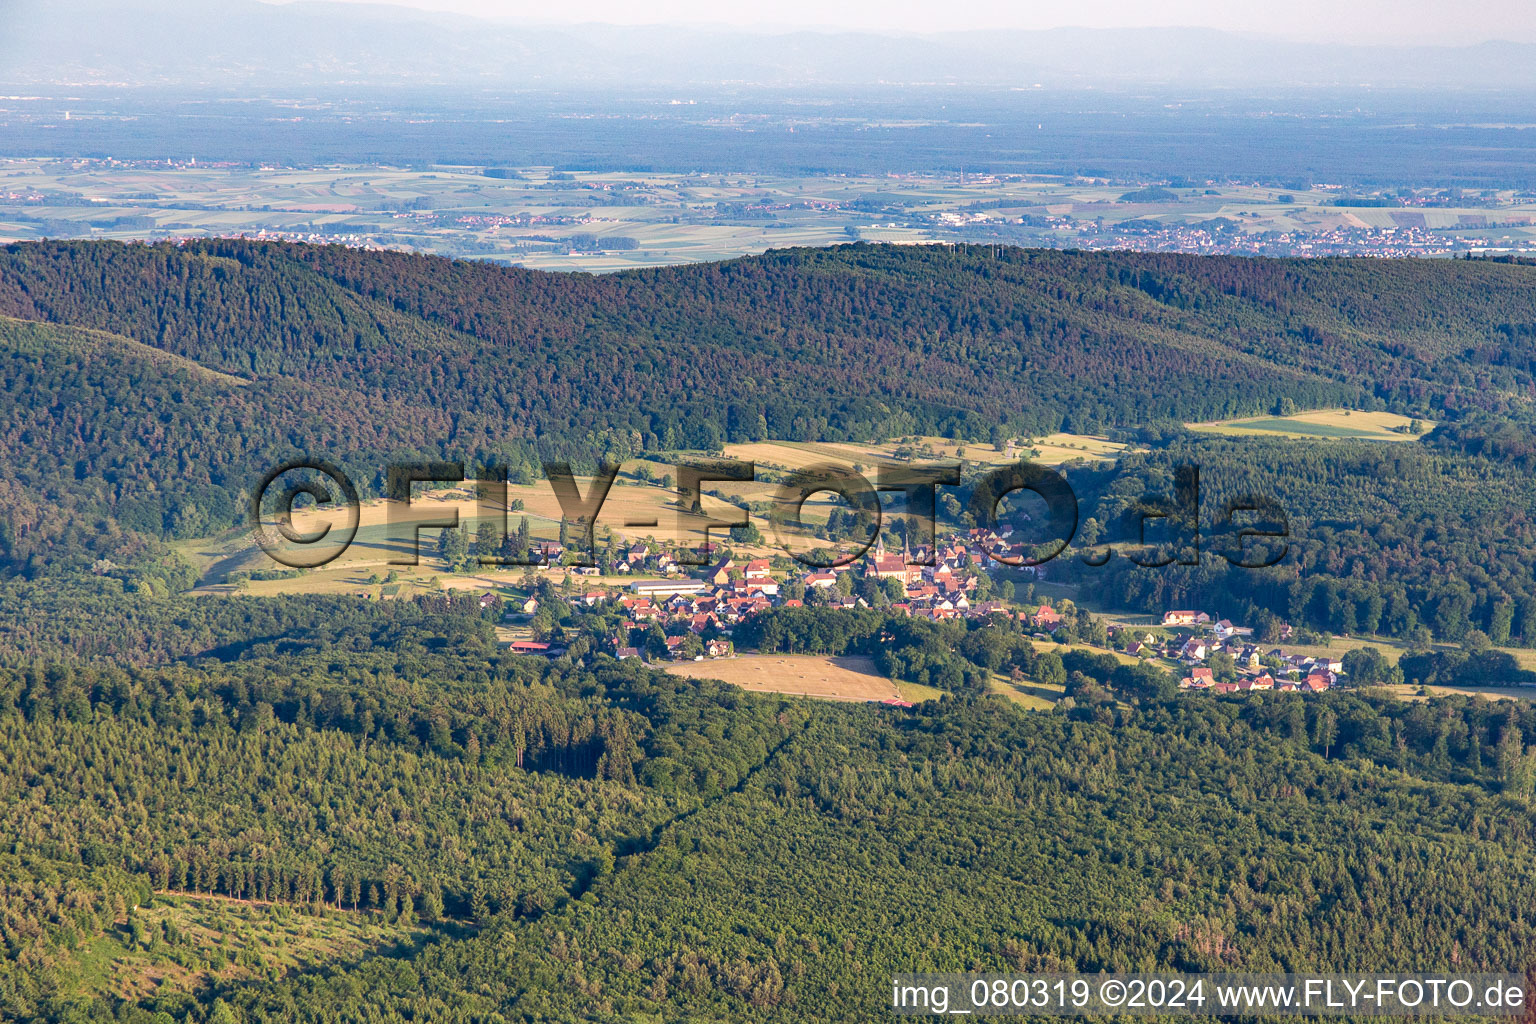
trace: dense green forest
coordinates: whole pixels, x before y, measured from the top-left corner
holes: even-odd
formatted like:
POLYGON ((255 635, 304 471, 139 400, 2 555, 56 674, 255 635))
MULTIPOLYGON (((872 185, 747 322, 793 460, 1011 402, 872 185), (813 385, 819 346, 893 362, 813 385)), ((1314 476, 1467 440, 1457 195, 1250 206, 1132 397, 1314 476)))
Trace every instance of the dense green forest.
POLYGON ((815 703, 671 676, 599 652, 664 639, 539 587, 542 623, 568 650, 551 659, 509 655, 494 639, 500 607, 444 592, 416 598, 188 596, 195 575, 167 542, 238 524, 253 482, 290 455, 332 458, 375 495, 388 459, 502 461, 521 475, 551 456, 580 463, 768 437, 844 441, 933 432, 981 444, 1064 429, 1107 433, 1134 446, 1113 464, 1085 457, 1063 467, 1081 502, 1082 531, 1049 573, 1091 599, 1128 608, 1202 607, 1255 625, 1394 634, 1410 642, 1399 666, 1414 684, 1518 678, 1504 645, 1536 645, 1536 534, 1530 404, 1536 397, 1536 268, 1511 261, 1261 260, 857 245, 599 277, 554 275, 393 253, 229 240, 170 246, 46 242, 0 248, 0 255, 0 857, 0 1018, 31 1021, 867 1021, 882 1014, 888 976, 901 970, 1536 970, 1536 711, 1524 702, 1449 697, 1414 704, 1369 691, 1182 698, 1170 673, 1084 650, 1040 650, 1018 617, 928 622, 872 609, 784 608, 753 616, 732 637, 741 649, 868 656, 889 676, 944 693, 913 708, 815 703), (1086 565, 1143 495, 1168 495, 1179 466, 1201 467, 1203 551, 1229 543, 1214 520, 1226 499, 1261 492, 1287 511, 1290 552, 1274 567, 1086 565), (365 921, 399 938, 307 968, 260 956, 160 912, 176 898, 313 921, 365 921), (1417 414, 1440 424, 1423 440, 1386 443, 1210 437, 1182 422, 1334 405, 1417 414), (1049 682, 1063 697, 1032 712, 993 692, 998 677, 1049 682))
POLYGON ((1272 496, 1288 511, 1296 544, 1285 564, 1255 576, 1208 557, 1198 570, 1136 571, 1123 562, 1078 576, 1109 604, 1155 611, 1169 603, 1215 603, 1244 618, 1261 612, 1324 630, 1363 629, 1457 641, 1474 629, 1501 643, 1536 643, 1529 494, 1531 400, 1536 397, 1536 268, 1512 261, 1263 260, 974 248, 848 246, 606 276, 558 275, 394 253, 221 239, 182 246, 75 242, 11 245, 0 250, 0 452, 11 469, 0 482, 0 566, 11 576, 113 561, 130 589, 181 586, 174 565, 143 573, 156 539, 208 535, 241 521, 249 489, 265 470, 293 455, 322 456, 342 464, 368 495, 384 492, 383 465, 399 456, 506 464, 526 479, 542 457, 580 463, 769 437, 809 440, 878 439, 918 430, 977 440, 1066 429, 1109 432, 1153 448, 1116 466, 1112 480, 1085 467, 1070 472, 1090 514, 1109 524, 1129 500, 1166 482, 1171 465, 1200 463, 1211 500, 1247 489, 1272 496), (1180 422, 1336 404, 1419 413, 1443 424, 1420 445, 1213 439, 1182 434, 1180 422))
MULTIPOLYGON (((548 274, 402 254, 227 240, 175 246, 76 242, 24 244, 0 248, 0 315, 75 328, 64 332, 4 322, 6 458, 18 466, 19 491, 62 492, 136 527, 187 536, 237 517, 241 488, 279 453, 325 453, 373 485, 381 454, 407 452, 524 464, 537 451, 584 461, 763 437, 841 440, 923 431, 966 437, 1117 429, 1339 404, 1446 415, 1521 405, 1536 394, 1531 362, 1534 267, 1490 261, 1289 261, 1013 250, 850 246, 599 277, 548 274)), ((30 548, 6 536, 12 557, 30 548)))
MULTIPOLYGON (((145 669, 29 662, 0 671, 0 748, 5 848, 0 850, 0 1012, 13 1019, 250 1021, 307 1020, 867 1020, 881 1012, 888 974, 904 970, 1372 970, 1452 964, 1468 970, 1525 970, 1533 947, 1535 710, 1462 698, 1420 705, 1356 695, 1191 700, 1135 686, 1106 655, 1070 659, 1070 698, 1041 713, 967 690, 911 710, 801 702, 672 677, 601 657, 591 668, 497 655, 475 609, 438 609, 463 629, 459 644, 431 650, 357 650, 350 641, 377 628, 359 618, 330 628, 327 645, 285 655, 228 642, 241 655, 145 669), (97 937, 143 930, 138 908, 165 889, 279 902, 302 913, 454 927, 407 957, 389 954, 290 976, 234 976, 127 1002, 74 992, 67 981, 97 937)), ((768 627, 787 648, 856 648, 893 624, 870 613, 790 615, 768 627)), ((1032 646, 1009 625, 971 623, 943 650, 972 668, 1036 663, 1032 646)), ((896 646, 917 653, 933 635, 902 637, 896 646)))
POLYGON ((1368 633, 1460 643, 1477 631, 1497 645, 1536 645, 1536 492, 1520 452, 1449 450, 1440 429, 1423 444, 1384 444, 1355 441, 1292 442, 1254 438, 1228 439, 1183 435, 1150 452, 1121 459, 1112 469, 1083 467, 1070 473, 1082 503, 1082 515, 1104 525, 1100 543, 1121 539, 1121 516, 1144 495, 1173 495, 1175 466, 1200 467, 1200 565, 1140 568, 1126 557, 1097 568, 1073 556, 1055 562, 1060 578, 1078 581, 1105 604, 1160 613, 1170 607, 1201 607, 1256 626, 1283 620, 1338 634, 1368 633), (1242 495, 1268 495, 1285 511, 1287 555, 1272 568, 1236 568, 1222 556, 1243 557, 1222 514, 1227 502, 1242 495))

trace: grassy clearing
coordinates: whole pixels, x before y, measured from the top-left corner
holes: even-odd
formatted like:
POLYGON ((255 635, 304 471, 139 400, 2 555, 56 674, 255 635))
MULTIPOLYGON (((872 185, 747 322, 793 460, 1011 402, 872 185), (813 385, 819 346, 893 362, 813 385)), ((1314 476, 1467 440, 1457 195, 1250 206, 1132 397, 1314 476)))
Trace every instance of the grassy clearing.
MULTIPOLYGON (((473 534, 484 521, 502 527, 501 511, 482 507, 467 490, 428 493, 414 498, 409 508, 384 498, 365 501, 359 511, 357 532, 344 552, 324 566, 302 576, 278 580, 252 581, 247 592, 254 594, 339 593, 364 588, 370 575, 397 571, 409 582, 420 582, 443 571, 435 557, 439 531, 423 524, 454 517, 473 534), (419 524, 419 567, 395 565, 392 560, 408 558, 412 552, 410 538, 419 524)), ((612 533, 625 542, 645 541, 696 546, 703 542, 705 524, 712 518, 732 519, 740 510, 709 496, 703 499, 705 515, 682 514, 675 502, 675 492, 650 485, 615 483, 603 504, 595 528, 600 545, 612 533)), ((178 543, 177 548, 203 575, 205 593, 230 589, 219 585, 230 570, 281 570, 285 568, 256 547, 249 529, 178 543)), ((515 531, 521 517, 527 517, 533 539, 555 539, 559 533, 560 504, 547 483, 509 488, 509 500, 523 500, 523 508, 506 512, 506 529, 515 531)), ((328 524, 337 538, 346 524, 345 513, 307 509, 294 512, 293 529, 312 534, 328 524)), ((734 545, 745 556, 772 554, 768 547, 734 545)), ((329 540, 305 550, 306 556, 330 553, 329 540)), ((578 485, 586 494, 591 480, 578 478, 578 485)), ((759 528, 769 533, 767 518, 757 517, 759 528)), ((709 536, 718 541, 725 531, 714 527, 709 536)), ((815 518, 808 503, 806 519, 815 518)))
POLYGON ((749 690, 840 701, 877 701, 901 696, 897 684, 879 674, 872 660, 864 657, 838 657, 762 654, 710 661, 678 663, 666 666, 665 671, 679 676, 720 680, 749 690))
MULTIPOLYGON (((407 586, 425 586, 444 569, 435 559, 438 530, 425 524, 454 518, 473 533, 484 521, 502 526, 502 508, 480 503, 468 486, 418 493, 408 506, 381 497, 364 501, 358 511, 357 531, 346 550, 327 565, 299 577, 251 582, 245 592, 255 595, 364 593, 373 597, 371 577, 397 571, 407 586), (415 567, 393 564, 412 555, 410 536, 419 525, 421 564, 415 567)), ((1074 458, 1114 458, 1124 447, 1096 436, 1057 434, 998 452, 994 446, 930 437, 874 445, 772 441, 726 446, 726 457, 755 462, 768 471, 796 470, 827 462, 868 470, 909 461, 894 454, 900 449, 919 462, 962 459, 982 467, 1030 458, 1053 465, 1074 458)), ((738 518, 740 507, 707 494, 702 499, 703 515, 683 514, 671 486, 640 482, 634 474, 642 465, 657 478, 671 476, 666 465, 649 459, 627 463, 601 506, 595 525, 599 543, 614 535, 625 543, 649 541, 667 545, 700 546, 708 522, 738 518)), ((286 570, 254 545, 251 530, 243 528, 176 544, 177 551, 201 572, 203 594, 231 591, 222 581, 229 571, 286 570)), ((506 528, 515 529, 520 519, 527 518, 532 538, 557 538, 562 510, 550 484, 541 482, 508 486, 507 500, 522 507, 505 511, 506 528)), ((765 557, 823 546, 823 541, 774 528, 768 514, 755 511, 750 517, 766 539, 762 546, 731 545, 743 557, 765 557)), ((778 482, 756 481, 747 483, 711 482, 706 487, 746 503, 775 503, 781 496, 778 482)), ((326 526, 340 539, 348 518, 341 510, 308 508, 293 513, 292 528, 301 533, 316 533, 326 526)), ((832 509, 845 503, 828 491, 813 496, 799 511, 806 524, 824 522, 832 509)), ((455 587, 499 586, 495 572, 456 578, 455 587)), ((327 542, 305 550, 306 557, 328 554, 327 542)), ((576 478, 582 494, 590 493, 591 478, 576 478)), ((715 527, 709 535, 719 541, 725 532, 715 527)))
POLYGON ((793 470, 803 469, 833 460, 846 465, 848 453, 838 451, 829 445, 798 444, 791 442, 765 441, 751 443, 727 445, 724 450, 727 458, 743 461, 751 461, 766 467, 793 470))
MULTIPOLYGON (((409 507, 388 499, 370 499, 359 508, 358 538, 385 538, 391 524, 406 532, 412 524, 457 516, 460 523, 476 526, 482 518, 500 521, 501 508, 481 505, 470 491, 458 488, 414 495, 409 507)), ((657 486, 616 482, 604 501, 597 520, 599 531, 611 529, 629 536, 676 536, 679 516, 674 492, 657 486), (656 519, 657 527, 627 527, 626 522, 656 519)), ((522 507, 505 513, 510 528, 515 528, 520 518, 527 517, 534 536, 556 535, 562 511, 552 488, 546 481, 527 485, 508 485, 508 501, 522 501, 522 507)), ((345 522, 344 514, 307 509, 294 513, 293 529, 308 532, 328 523, 338 530, 345 522)), ((576 482, 583 495, 588 494, 592 479, 577 476, 576 482)), ((689 522, 699 517, 682 517, 689 522)))
POLYGON ((1305 412, 1283 417, 1275 416, 1186 424, 1191 431, 1231 436, 1276 436, 1300 439, 1315 439, 1324 438, 1404 442, 1416 440, 1437 425, 1432 421, 1420 420, 1421 434, 1417 435, 1405 431, 1413 421, 1410 417, 1385 412, 1364 412, 1339 409, 1327 409, 1305 412))
POLYGON ((1064 688, 1046 685, 1028 680, 1014 682, 1006 677, 994 674, 990 684, 991 691, 1002 695, 1012 702, 1031 710, 1049 710, 1064 694, 1064 688))
MULTIPOLYGON (((1285 642, 1278 645, 1288 653, 1296 653, 1314 657, 1328 656, 1340 659, 1348 651, 1372 646, 1379 650, 1390 663, 1395 664, 1409 649, 1405 643, 1393 638, 1376 636, 1370 637, 1351 636, 1347 637, 1333 637, 1327 645, 1302 645, 1285 642)), ((1500 647, 1496 649, 1510 655, 1521 669, 1536 672, 1536 649, 1508 647, 1500 647)), ((1457 645, 1440 643, 1432 645, 1436 650, 1455 650, 1457 645)))
POLYGON ((1394 639, 1382 637, 1332 637, 1328 644, 1312 645, 1283 642, 1273 645, 1260 645, 1266 651, 1277 645, 1288 654, 1297 654, 1317 658, 1321 657, 1340 658, 1349 651, 1366 647, 1373 647, 1379 650, 1390 664, 1395 664, 1408 651, 1407 645, 1394 639))
POLYGON ((1098 436, 1057 433, 1033 440, 1033 445, 1025 445, 1026 453, 1030 446, 1040 451, 1040 456, 1031 456, 1033 460, 1051 465, 1056 465, 1078 458, 1104 460, 1113 460, 1126 449, 1125 445, 1098 436))
POLYGON ((1509 687, 1463 688, 1458 687, 1432 686, 1421 687, 1400 684, 1376 688, 1400 699, 1418 702, 1426 701, 1432 698, 1455 695, 1479 697, 1492 700, 1536 700, 1536 688, 1509 687))
POLYGON ((1094 459, 1113 459, 1126 449, 1124 445, 1096 436, 1057 433, 1045 437, 1021 439, 1021 444, 1000 449, 987 442, 960 441, 934 436, 919 436, 910 441, 892 440, 879 444, 861 443, 766 441, 726 446, 725 451, 729 458, 754 461, 767 466, 794 470, 828 462, 848 467, 860 465, 870 468, 882 465, 900 465, 912 461, 964 461, 986 466, 1013 463, 1025 458, 1048 465, 1057 465, 1075 458, 1094 459), (898 450, 911 453, 911 457, 897 455, 898 450))
POLYGON ((1074 650, 1096 655, 1111 654, 1123 665, 1135 665, 1140 663, 1140 659, 1122 652, 1098 648, 1081 642, 1068 645, 1052 644, 1043 644, 1036 642, 1036 649, 1041 653, 1055 653, 1062 655, 1074 650))
POLYGON ((158 992, 192 991, 212 981, 227 982, 245 979, 272 979, 358 961, 374 955, 407 955, 438 934, 424 925, 389 924, 379 914, 332 911, 314 915, 289 906, 261 905, 217 897, 159 896, 109 932, 75 949, 64 971, 71 991, 132 999, 142 999, 158 992))
POLYGON ((896 686, 901 699, 914 703, 918 703, 929 700, 939 699, 945 695, 945 691, 923 684, 901 681, 897 681, 896 686))

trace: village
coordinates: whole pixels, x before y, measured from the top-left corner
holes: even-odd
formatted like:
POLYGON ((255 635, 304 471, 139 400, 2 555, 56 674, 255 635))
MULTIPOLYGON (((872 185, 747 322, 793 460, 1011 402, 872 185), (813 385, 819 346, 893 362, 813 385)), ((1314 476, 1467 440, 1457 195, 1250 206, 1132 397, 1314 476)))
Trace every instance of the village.
MULTIPOLYGON (((1287 655, 1281 647, 1274 647, 1266 651, 1251 641, 1253 630, 1236 626, 1225 619, 1213 621, 1207 613, 1188 610, 1175 610, 1165 613, 1163 626, 1194 630, 1175 648, 1171 643, 1158 647, 1156 639, 1149 636, 1141 640, 1133 640, 1124 648, 1128 654, 1139 655, 1148 650, 1188 666, 1190 672, 1180 679, 1180 688, 1225 693, 1276 690, 1290 692, 1319 693, 1338 685, 1343 668, 1343 661, 1330 657, 1321 658, 1300 654, 1287 655), (1212 663, 1218 657, 1228 659, 1235 678, 1218 679, 1212 663)), ((1290 626, 1281 626, 1282 635, 1290 635, 1290 626)))
MULTIPOLYGON (((775 608, 874 609, 927 620, 1011 618, 1025 624, 1034 639, 1110 651, 1126 659, 1149 662, 1177 675, 1181 690, 1219 694, 1271 691, 1317 694, 1339 685, 1345 669, 1340 658, 1302 654, 1255 642, 1254 630, 1197 610, 1172 610, 1144 624, 1095 620, 1069 600, 1035 597, 1036 585, 1045 583, 1048 566, 1007 566, 1004 575, 987 571, 993 553, 1010 559, 1024 554, 1024 545, 1010 544, 1011 528, 1003 524, 996 530, 974 529, 939 540, 935 547, 889 551, 879 542, 860 559, 819 569, 785 557, 735 558, 717 543, 703 548, 715 560, 701 570, 680 563, 677 552, 651 542, 620 546, 602 565, 566 568, 566 581, 595 577, 609 581, 637 575, 631 583, 567 593, 565 600, 584 609, 617 611, 633 634, 649 638, 643 647, 620 631, 609 637, 603 651, 620 660, 637 658, 659 663, 727 658, 738 654, 732 639, 737 624, 775 608), (997 575, 1027 579, 1019 595, 1014 581, 997 575)), ((511 640, 512 652, 556 657, 566 649, 545 635, 511 640)), ((539 613, 539 598, 530 596, 508 608, 507 622, 528 623, 539 613)), ((564 551, 557 542, 538 542, 533 551, 553 567, 564 551)), ((1291 639, 1291 626, 1279 626, 1280 641, 1291 639)))

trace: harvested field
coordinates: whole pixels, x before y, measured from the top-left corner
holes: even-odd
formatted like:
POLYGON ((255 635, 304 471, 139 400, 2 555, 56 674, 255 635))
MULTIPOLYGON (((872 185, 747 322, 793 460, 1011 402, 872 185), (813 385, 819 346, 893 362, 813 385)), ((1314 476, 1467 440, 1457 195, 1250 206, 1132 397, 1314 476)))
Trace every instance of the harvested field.
POLYGON ((879 674, 871 658, 859 657, 829 657, 805 655, 757 654, 725 659, 680 663, 667 666, 666 672, 691 678, 717 679, 750 690, 841 701, 876 701, 900 696, 895 682, 879 674))

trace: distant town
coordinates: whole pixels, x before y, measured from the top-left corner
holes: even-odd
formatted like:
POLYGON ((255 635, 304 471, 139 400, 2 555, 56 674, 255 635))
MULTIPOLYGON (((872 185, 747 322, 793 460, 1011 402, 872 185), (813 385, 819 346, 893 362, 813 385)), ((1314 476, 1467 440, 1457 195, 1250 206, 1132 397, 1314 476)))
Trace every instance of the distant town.
POLYGON ((230 236, 425 252, 506 262, 542 269, 599 271, 723 259, 776 248, 858 241, 894 244, 1001 244, 1036 247, 1287 256, 1446 256, 1467 253, 1536 252, 1536 192, 1507 189, 1392 188, 1357 191, 1329 182, 1149 181, 1092 177, 923 172, 857 175, 724 174, 481 166, 283 166, 179 158, 132 160, 95 157, 70 160, 0 159, 0 241, 71 238, 165 241, 230 236))

